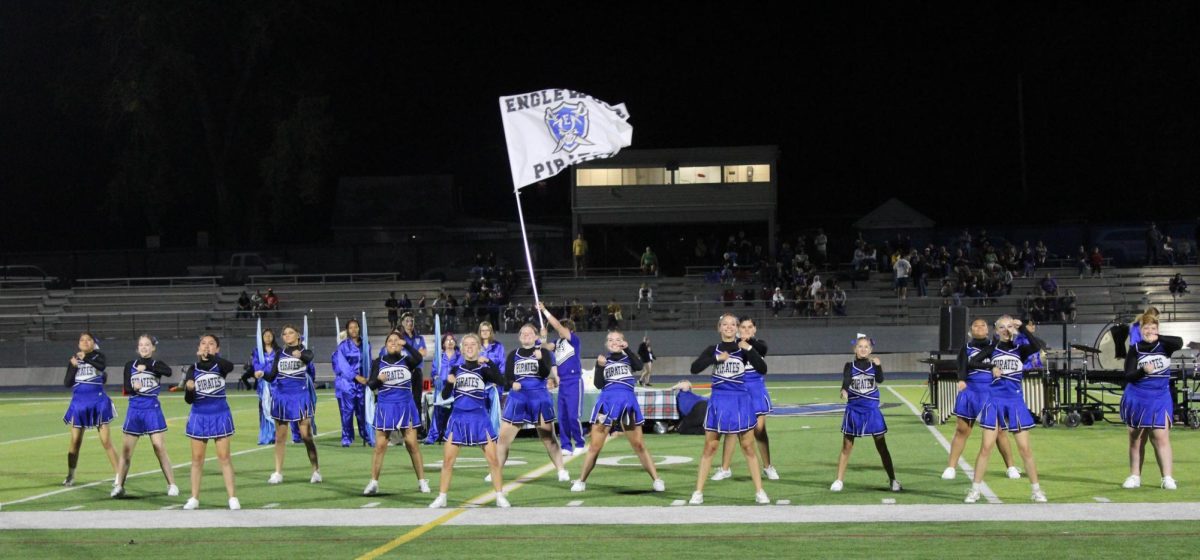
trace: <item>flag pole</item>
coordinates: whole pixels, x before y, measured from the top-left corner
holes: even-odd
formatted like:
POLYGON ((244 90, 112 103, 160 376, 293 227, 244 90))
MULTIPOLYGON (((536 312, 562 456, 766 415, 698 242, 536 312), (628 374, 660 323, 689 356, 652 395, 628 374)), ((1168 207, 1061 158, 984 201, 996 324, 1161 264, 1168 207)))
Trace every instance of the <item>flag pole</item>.
MULTIPOLYGON (((537 288, 526 229, 520 195, 520 188, 514 190, 517 206, 520 225, 526 260, 534 298, 534 308, 540 300, 538 293, 537 288)), ((544 319, 542 313, 538 312, 539 327, 545 329, 544 319)))

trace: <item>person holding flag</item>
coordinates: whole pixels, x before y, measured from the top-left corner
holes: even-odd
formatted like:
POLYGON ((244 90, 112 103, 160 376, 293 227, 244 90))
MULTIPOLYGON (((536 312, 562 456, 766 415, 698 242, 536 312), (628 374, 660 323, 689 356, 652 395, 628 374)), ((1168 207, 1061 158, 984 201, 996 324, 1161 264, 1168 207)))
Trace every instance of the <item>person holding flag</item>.
POLYGON ((441 397, 442 389, 451 370, 463 362, 463 354, 458 351, 456 338, 451 332, 440 337, 441 343, 441 351, 437 354, 434 368, 436 375, 434 380, 435 400, 431 416, 432 420, 429 426, 425 443, 432 444, 444 440, 446 423, 449 418, 453 402, 453 396, 445 399, 441 397))
POLYGON ((341 446, 348 447, 354 442, 354 422, 357 417, 358 431, 364 445, 374 446, 374 432, 368 430, 365 416, 366 408, 365 396, 367 379, 362 373, 363 347, 360 321, 351 318, 346 324, 345 339, 341 341, 331 356, 332 365, 335 375, 335 394, 339 406, 342 428, 341 446))
MULTIPOLYGON (((583 400, 583 389, 582 370, 580 358, 581 346, 579 338, 575 332, 574 322, 570 319, 558 320, 542 303, 538 301, 537 308, 544 316, 550 327, 555 330, 559 338, 553 345, 553 351, 558 365, 557 369, 559 382, 557 401, 559 436, 563 456, 586 453, 587 449, 580 420, 580 411, 583 400)), ((548 334, 543 326, 543 339, 548 339, 548 334)))
POLYGON ((275 422, 271 415, 271 384, 263 378, 265 372, 269 371, 275 360, 278 349, 273 330, 261 328, 261 318, 258 322, 259 327, 258 346, 251 355, 250 364, 253 369, 253 375, 256 379, 255 387, 259 397, 260 413, 260 429, 258 441, 258 445, 265 445, 272 444, 275 439, 275 422))
POLYGON ((322 479, 319 469, 318 455, 311 429, 315 404, 310 393, 308 369, 313 360, 313 352, 305 347, 300 339, 300 332, 292 325, 285 325, 281 333, 285 347, 277 353, 269 371, 264 373, 263 379, 273 383, 272 405, 271 414, 276 423, 275 454, 275 470, 268 480, 268 484, 280 484, 283 479, 282 472, 289 421, 298 421, 301 438, 306 446, 312 470, 310 483, 320 483, 322 479))
POLYGON ((378 491, 379 481, 384 459, 392 432, 401 432, 417 478, 420 492, 425 493, 431 492, 428 482, 424 475, 424 466, 416 430, 421 426, 420 414, 413 397, 412 385, 420 385, 423 381, 418 367, 422 361, 422 354, 408 347, 403 335, 398 331, 392 331, 385 340, 384 355, 374 360, 368 387, 378 392, 374 423, 376 431, 370 483, 364 488, 363 495, 375 495, 378 491))
MULTIPOLYGON (((506 354, 504 345, 494 338, 494 329, 491 323, 487 321, 481 321, 478 326, 478 335, 481 340, 481 355, 498 366, 502 375, 506 373, 506 354)), ((499 432, 501 413, 500 401, 501 389, 495 385, 489 385, 487 390, 488 394, 488 399, 487 403, 490 420, 494 431, 499 432)))

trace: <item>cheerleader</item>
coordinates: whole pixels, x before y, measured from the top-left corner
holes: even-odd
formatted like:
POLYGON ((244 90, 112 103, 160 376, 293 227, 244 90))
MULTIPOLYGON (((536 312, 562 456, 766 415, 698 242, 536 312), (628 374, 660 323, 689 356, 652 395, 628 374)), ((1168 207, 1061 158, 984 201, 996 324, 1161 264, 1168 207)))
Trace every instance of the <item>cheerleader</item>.
POLYGON ((77 353, 71 356, 64 380, 64 386, 73 388, 72 398, 63 419, 65 424, 70 428, 70 440, 68 454, 68 473, 62 484, 66 486, 73 486, 79 453, 85 430, 92 428, 98 428, 100 442, 114 470, 114 487, 119 475, 119 460, 111 442, 109 424, 116 415, 113 402, 103 389, 107 378, 105 370, 105 357, 97 348, 94 337, 86 331, 79 336, 77 353))
POLYGON ((639 357, 629 349, 622 333, 618 331, 610 331, 606 338, 607 355, 598 355, 594 369, 594 383, 601 391, 591 416, 591 439, 580 478, 573 482, 570 491, 575 492, 586 491, 586 482, 611 431, 625 431, 631 447, 652 480, 652 489, 657 492, 665 492, 665 483, 658 475, 654 462, 645 445, 642 427, 644 420, 634 389, 635 379, 634 375, 643 365, 639 357))
POLYGON ((705 444, 699 468, 696 489, 688 503, 695 505, 703 504, 703 489, 722 434, 737 434, 755 487, 755 502, 762 504, 771 502, 762 487, 761 473, 754 448, 754 437, 752 431, 756 422, 750 394, 745 386, 744 375, 748 364, 763 375, 767 373, 767 365, 755 348, 746 340, 737 338, 738 320, 732 313, 725 313, 718 320, 718 330, 721 340, 718 345, 707 347, 690 368, 693 375, 712 367, 712 391, 705 420, 705 444))
POLYGON ((368 381, 362 374, 362 351, 361 326, 358 320, 352 319, 346 323, 345 340, 341 341, 331 356, 332 365, 335 375, 335 396, 337 400, 341 417, 342 431, 341 446, 348 447, 354 442, 354 422, 357 417, 358 431, 364 445, 374 445, 374 438, 367 425, 365 411, 365 387, 368 381))
MULTIPOLYGON (((540 301, 537 308, 544 315, 549 326, 557 332, 559 338, 552 346, 557 365, 559 383, 557 401, 559 436, 563 456, 585 453, 587 448, 584 440, 580 415, 583 399, 582 367, 580 358, 581 346, 573 321, 569 319, 559 321, 540 301)), ((547 338, 548 333, 543 333, 543 338, 547 338)))
POLYGON ((301 440, 304 442, 312 469, 310 483, 320 483, 322 479, 319 469, 318 454, 311 430, 315 405, 309 388, 309 366, 313 359, 313 352, 302 345, 298 329, 291 325, 285 325, 281 332, 284 345, 276 354, 270 369, 264 373, 263 379, 272 383, 271 415, 276 424, 275 441, 275 470, 268 479, 268 484, 280 484, 283 479, 282 473, 289 423, 297 420, 301 440))
POLYGON ((880 397, 878 385, 884 381, 883 370, 879 358, 872 356, 873 341, 860 333, 855 340, 855 359, 844 366, 841 396, 847 403, 842 426, 843 444, 839 458, 836 479, 829 488, 833 492, 842 491, 845 472, 856 438, 872 436, 889 479, 890 489, 894 492, 902 491, 902 486, 896 478, 892 461, 885 439, 887 429, 883 415, 880 410, 880 397))
MULTIPOLYGON (((772 410, 771 399, 766 387, 763 374, 753 368, 753 364, 747 364, 744 377, 745 385, 751 396, 751 402, 756 418, 754 434, 761 460, 764 475, 771 480, 778 480, 779 476, 771 461, 769 439, 766 429, 766 417, 772 410)), ((752 318, 748 317, 740 320, 738 328, 740 339, 748 341, 765 360, 768 349, 765 341, 754 338, 757 332, 756 324, 752 318)), ((723 441, 722 465, 713 476, 712 480, 721 480, 732 477, 731 465, 734 447, 729 444, 735 437, 731 434, 727 434, 723 441)))
MULTIPOLYGON (((501 374, 506 374, 506 354, 504 345, 498 341, 494 339, 494 329, 491 323, 487 321, 479 322, 478 333, 481 339, 481 356, 485 357, 500 368, 501 374)), ((500 432, 500 419, 502 410, 500 406, 500 391, 495 385, 488 385, 488 411, 494 431, 500 432)))
POLYGON ((1178 485, 1173 477, 1173 454, 1169 433, 1173 423, 1174 403, 1171 393, 1170 372, 1170 356, 1184 346, 1181 337, 1159 335, 1160 322, 1156 314, 1145 313, 1139 319, 1139 341, 1130 346, 1125 363, 1125 379, 1127 383, 1120 402, 1120 418, 1128 426, 1130 474, 1121 486, 1127 489, 1140 488, 1145 446, 1148 440, 1153 444, 1161 475, 1161 488, 1175 491, 1178 485))
POLYGON ((376 431, 370 483, 364 488, 363 495, 377 494, 379 477, 392 432, 401 432, 417 478, 420 492, 429 494, 430 488, 423 469, 423 461, 418 440, 417 430, 421 425, 419 410, 413 397, 413 384, 418 386, 423 382, 419 367, 423 356, 417 351, 408 347, 402 332, 392 330, 385 342, 385 355, 375 360, 372 365, 372 376, 368 384, 369 389, 377 391, 376 407, 374 421, 376 431))
POLYGON ((190 367, 184 377, 185 401, 192 406, 184 433, 191 439, 191 495, 182 509, 193 510, 198 509, 202 475, 208 440, 213 439, 228 498, 228 508, 237 511, 242 508, 235 494, 235 475, 230 452, 230 438, 235 431, 232 415, 226 397, 226 377, 234 368, 232 363, 219 356, 220 344, 216 335, 206 334, 200 338, 197 354, 198 361, 190 367))
MULTIPOLYGON (((960 351, 958 357, 958 371, 957 394, 953 414, 957 419, 956 430, 952 442, 947 466, 940 477, 945 480, 953 480, 956 475, 956 467, 965 448, 966 443, 983 408, 991 394, 992 370, 985 360, 989 358, 993 342, 989 336, 989 328, 985 319, 977 318, 972 322, 970 331, 971 339, 960 351)), ((1006 466, 1006 475, 1011 479, 1020 478, 1020 472, 1012 461, 1011 445, 1007 437, 997 438, 997 447, 1006 466)))
POLYGON ((275 355, 278 350, 275 341, 275 336, 272 330, 268 328, 262 331, 261 335, 263 350, 261 357, 256 350, 252 351, 249 363, 253 369, 253 375, 256 379, 255 385, 259 400, 259 407, 260 431, 257 445, 266 445, 274 443, 275 437, 275 423, 271 416, 270 405, 270 396, 271 392, 270 383, 263 379, 265 372, 269 371, 275 360, 275 355))
MULTIPOLYGON (((443 387, 451 369, 463 362, 463 354, 458 350, 456 337, 451 332, 442 336, 440 345, 441 349, 440 361, 437 365, 434 387, 443 387)), ((431 415, 432 419, 424 443, 431 444, 444 440, 445 427, 449 417, 452 401, 446 404, 434 406, 431 415)))
POLYGON ((533 325, 527 323, 518 330, 521 347, 508 353, 505 375, 511 388, 504 409, 499 437, 498 455, 501 467, 506 463, 510 447, 522 425, 533 424, 557 471, 559 482, 570 482, 570 476, 563 466, 563 460, 559 444, 554 435, 555 412, 545 380, 550 377, 552 364, 550 353, 537 345, 537 333, 533 325))
POLYGON ((1027 329, 1021 329, 1027 336, 1027 344, 1016 344, 1015 339, 1023 323, 1005 314, 994 323, 999 340, 989 351, 980 352, 984 359, 976 359, 971 364, 972 368, 984 364, 991 366, 993 377, 990 396, 979 415, 979 423, 984 430, 982 444, 976 462, 972 487, 964 501, 973 504, 979 499, 989 457, 1001 430, 1014 435, 1031 483, 1031 499, 1036 502, 1046 502, 1047 498, 1040 486, 1036 467, 1029 439, 1029 432, 1036 424, 1024 401, 1022 388, 1024 364, 1029 357, 1041 350, 1041 341, 1029 333, 1027 329))
POLYGON ((496 363, 481 354, 482 340, 478 334, 470 333, 462 338, 462 363, 451 368, 441 392, 442 400, 453 398, 452 411, 446 425, 445 435, 446 443, 443 447, 443 460, 438 497, 430 504, 429 508, 441 508, 447 505, 449 491, 453 475, 453 467, 462 446, 481 446, 490 471, 490 480, 493 486, 495 503, 499 507, 508 508, 510 504, 503 491, 502 468, 498 455, 497 432, 493 429, 486 410, 488 385, 504 386, 507 382, 496 363))
POLYGON ((143 334, 138 339, 137 346, 138 358, 126 364, 123 371, 123 384, 125 392, 130 395, 126 418, 123 426, 124 442, 116 483, 110 495, 115 498, 125 495, 124 485, 128 475, 132 454, 141 435, 148 435, 168 485, 167 496, 178 496, 179 490, 175 483, 172 466, 164 444, 164 434, 168 428, 158 399, 161 378, 172 376, 170 365, 153 358, 158 340, 147 334, 143 334))

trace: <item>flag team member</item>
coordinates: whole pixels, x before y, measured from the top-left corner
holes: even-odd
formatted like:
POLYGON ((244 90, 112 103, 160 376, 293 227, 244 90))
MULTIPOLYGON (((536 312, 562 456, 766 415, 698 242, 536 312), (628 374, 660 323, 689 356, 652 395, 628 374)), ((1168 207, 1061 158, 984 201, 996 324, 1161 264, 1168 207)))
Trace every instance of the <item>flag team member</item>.
POLYGON ((634 372, 639 371, 643 364, 638 356, 630 351, 622 333, 618 331, 610 331, 606 338, 607 355, 599 355, 595 361, 594 377, 595 387, 602 389, 591 416, 591 441, 580 478, 571 485, 571 492, 581 492, 586 490, 586 482, 611 431, 624 431, 632 449, 651 478, 653 491, 665 492, 665 482, 659 478, 654 462, 645 445, 642 429, 644 418, 637 399, 634 387, 636 380, 634 372))
POLYGON ((114 404, 103 388, 107 378, 105 370, 106 362, 104 354, 98 351, 94 337, 87 331, 79 336, 77 353, 71 356, 64 380, 64 385, 73 389, 72 398, 63 419, 65 424, 70 428, 70 440, 68 454, 68 473, 62 484, 66 486, 72 486, 85 429, 97 428, 101 444, 111 463, 115 476, 119 476, 119 460, 111 442, 109 424, 116 415, 114 404))
MULTIPOLYGON (((450 371, 456 366, 463 362, 463 354, 457 349, 457 340, 453 334, 447 333, 441 338, 441 358, 436 372, 435 387, 443 387, 450 371)), ((452 401, 451 404, 435 405, 430 415, 432 421, 428 429, 424 443, 431 444, 444 440, 446 422, 448 421, 452 405, 452 401)))
POLYGON ((230 453, 230 438, 235 431, 232 415, 226 397, 226 377, 234 368, 232 363, 219 356, 219 340, 215 335, 205 334, 200 339, 197 354, 198 362, 192 365, 184 376, 185 402, 192 405, 185 432, 191 440, 191 495, 182 509, 193 510, 198 508, 202 474, 208 440, 213 439, 228 498, 228 507, 232 510, 242 509, 235 495, 235 476, 230 453))
POLYGON ((254 370, 253 374, 256 379, 256 391, 259 397, 260 423, 259 445, 265 445, 273 443, 275 438, 275 423, 271 416, 271 390, 270 383, 263 378, 265 372, 270 370, 275 360, 278 349, 275 343, 275 336, 272 330, 268 328, 263 330, 261 336, 263 344, 263 355, 259 356, 257 350, 251 352, 250 364, 254 370))
POLYGON ((836 479, 829 489, 835 492, 842 491, 845 472, 856 438, 869 436, 873 437, 885 471, 889 478, 890 489, 894 492, 902 491, 902 486, 896 478, 892 461, 885 439, 887 428, 880 406, 880 396, 878 385, 884 381, 883 370, 879 358, 872 356, 873 341, 860 333, 855 340, 855 360, 845 363, 841 391, 841 397, 847 401, 842 427, 843 445, 839 458, 836 479))
MULTIPOLYGON (((948 463, 942 474, 942 480, 953 480, 956 475, 956 468, 972 430, 990 396, 993 377, 990 366, 982 361, 990 353, 992 346, 987 322, 981 318, 975 318, 971 325, 971 339, 960 351, 958 357, 958 391, 953 412, 957 419, 956 431, 952 441, 948 463)), ((1006 473, 1009 479, 1016 479, 1020 477, 1019 470, 1013 465, 1011 447, 1008 437, 997 438, 997 447, 1006 466, 1006 473)))
POLYGON ((1184 346, 1181 337, 1159 335, 1160 324, 1157 316, 1147 313, 1140 316, 1140 340, 1130 346, 1125 363, 1125 378, 1127 383, 1120 402, 1120 418, 1128 426, 1130 475, 1121 486, 1128 489, 1140 487, 1145 446, 1148 440, 1153 444, 1161 475, 1161 487, 1168 490, 1178 489, 1173 474, 1173 452, 1169 436, 1174 414, 1174 404, 1170 390, 1170 356, 1184 346))
MULTIPOLYGON (((744 377, 745 385, 751 396, 751 405, 756 416, 754 434, 761 460, 764 475, 771 480, 778 480, 779 476, 771 461, 769 439, 766 428, 766 417, 772 410, 771 399, 766 387, 763 373, 756 370, 752 363, 747 363, 744 377)), ((738 328, 740 339, 748 341, 765 360, 768 348, 764 341, 754 338, 758 330, 753 319, 748 317, 740 320, 738 328)), ((722 465, 713 476, 711 480, 722 480, 732 476, 731 465, 734 448, 729 444, 735 437, 728 433, 723 439, 722 465)))
POLYGON ((510 504, 503 492, 502 467, 498 456, 497 433, 493 428, 486 409, 489 385, 504 386, 507 382, 496 363, 481 354, 482 341, 478 334, 469 333, 462 338, 463 362, 450 370, 441 393, 443 399, 453 398, 452 410, 445 431, 446 443, 443 447, 443 462, 438 496, 429 508, 441 508, 447 505, 447 498, 453 476, 453 467, 462 446, 481 446, 489 467, 495 502, 498 507, 508 508, 510 504))
POLYGON ((271 367, 262 378, 272 383, 272 406, 271 415, 276 424, 275 443, 275 470, 268 480, 268 484, 280 484, 283 479, 282 473, 289 422, 297 421, 301 439, 305 445, 312 469, 310 483, 320 483, 322 479, 319 469, 318 455, 311 430, 315 405, 308 387, 309 379, 309 366, 313 359, 313 353, 301 343, 298 330, 293 325, 285 325, 281 332, 284 346, 276 355, 271 367))
MULTIPOLYGON (((478 331, 481 341, 481 355, 485 357, 500 369, 501 374, 506 374, 506 354, 504 345, 494 339, 494 329, 491 323, 483 320, 478 327, 478 331)), ((493 431, 500 432, 500 419, 502 410, 500 406, 500 389, 494 385, 488 385, 488 409, 490 420, 493 426, 493 431)))
POLYGON ((418 367, 422 360, 422 355, 414 349, 408 347, 401 332, 393 330, 385 341, 385 355, 372 363, 372 377, 368 384, 369 389, 377 391, 376 409, 374 423, 376 429, 372 468, 372 477, 363 494, 372 495, 378 492, 378 482, 384 459, 392 432, 401 432, 417 478, 420 492, 429 493, 430 488, 424 474, 422 457, 418 440, 417 430, 421 425, 420 414, 413 397, 413 385, 421 385, 422 378, 418 367))
POLYGON ((738 319, 731 313, 721 315, 717 325, 721 340, 718 345, 707 347, 693 363, 690 370, 693 375, 712 367, 712 391, 705 420, 705 443, 699 468, 696 489, 688 503, 695 505, 703 504, 703 489, 722 434, 737 434, 744 455, 756 490, 755 499, 757 503, 766 504, 770 501, 762 486, 761 473, 755 451, 752 430, 756 424, 756 418, 750 401, 751 397, 744 383, 744 376, 748 363, 761 373, 766 374, 767 364, 749 342, 737 338, 738 319))
POLYGON ((168 485, 167 496, 178 496, 179 490, 175 483, 172 466, 164 444, 164 433, 168 430, 158 397, 161 387, 161 378, 172 376, 170 365, 153 358, 158 340, 147 334, 143 334, 138 339, 137 346, 138 358, 126 364, 123 371, 123 384, 125 392, 131 395, 123 428, 124 444, 120 459, 116 484, 110 495, 115 498, 125 495, 124 485, 128 475, 132 454, 141 435, 148 435, 168 485))
POLYGON ((358 320, 350 319, 346 324, 346 339, 341 342, 335 350, 331 358, 333 369, 335 373, 335 396, 337 400, 341 417, 342 431, 341 446, 348 447, 354 442, 354 423, 357 418, 359 436, 365 445, 374 445, 374 435, 368 429, 365 412, 365 390, 368 380, 362 376, 362 351, 361 326, 358 320))
POLYGON ((972 368, 984 363, 992 367, 993 378, 990 397, 980 413, 979 422, 984 431, 982 444, 976 462, 972 487, 964 501, 973 504, 979 499, 984 476, 991 451, 1001 430, 1013 433, 1031 483, 1031 499, 1036 502, 1046 502, 1047 498, 1039 483, 1038 475, 1029 439, 1029 431, 1036 425, 1024 401, 1022 387, 1024 364, 1029 357, 1041 350, 1041 341, 1026 331, 1028 344, 1020 345, 1014 341, 1022 322, 1006 315, 1001 317, 994 323, 999 339, 991 349, 980 353, 972 364, 972 368))
POLYGON ((523 424, 533 424, 557 471, 559 482, 570 482, 570 475, 563 467, 563 460, 559 444, 554 434, 555 411, 545 382, 551 373, 552 362, 549 353, 536 345, 537 333, 534 326, 527 323, 519 329, 519 339, 521 347, 510 352, 507 358, 506 377, 511 386, 502 416, 498 454, 501 467, 506 462, 511 445, 523 424))
POLYGON ((587 446, 584 440, 580 416, 583 399, 582 371, 580 358, 581 346, 572 320, 566 319, 560 322, 539 301, 538 308, 545 317, 550 327, 556 331, 559 338, 554 344, 554 352, 557 363, 559 383, 557 399, 557 407, 560 445, 564 456, 586 452, 587 446))

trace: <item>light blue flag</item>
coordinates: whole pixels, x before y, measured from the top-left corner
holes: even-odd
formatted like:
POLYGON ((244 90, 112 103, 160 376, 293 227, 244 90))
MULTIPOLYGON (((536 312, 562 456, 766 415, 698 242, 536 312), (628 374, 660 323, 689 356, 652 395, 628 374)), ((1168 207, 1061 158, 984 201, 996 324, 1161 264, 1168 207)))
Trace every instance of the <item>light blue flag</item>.
MULTIPOLYGON (((372 373, 371 369, 371 354, 367 326, 367 318, 364 310, 362 313, 361 328, 362 346, 360 363, 362 368, 362 374, 364 378, 370 381, 372 373)), ((374 391, 367 387, 364 395, 365 407, 365 415, 369 433, 374 437, 375 431, 374 421, 376 409, 376 400, 374 391)))

